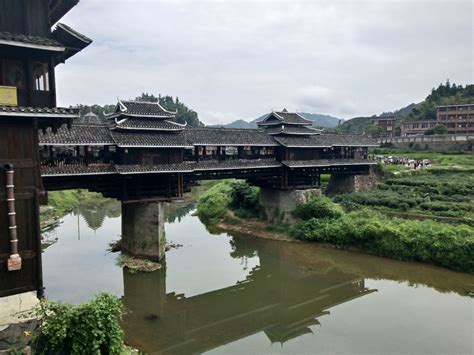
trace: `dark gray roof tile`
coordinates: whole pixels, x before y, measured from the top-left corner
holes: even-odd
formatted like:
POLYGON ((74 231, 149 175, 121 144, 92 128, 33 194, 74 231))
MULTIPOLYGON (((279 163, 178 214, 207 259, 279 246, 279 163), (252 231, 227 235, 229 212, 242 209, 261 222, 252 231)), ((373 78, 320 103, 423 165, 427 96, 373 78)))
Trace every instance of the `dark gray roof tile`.
POLYGON ((42 145, 113 145, 114 142, 110 134, 110 131, 108 127, 104 125, 79 125, 75 124, 69 129, 64 126, 58 129, 54 134, 50 128, 46 129, 46 134, 39 130, 39 144, 42 145))
POLYGON ((272 139, 272 137, 261 131, 254 129, 240 129, 218 128, 186 128, 183 132, 188 142, 193 145, 218 145, 241 146, 275 146, 279 145, 272 139))
POLYGON ((118 121, 116 127, 120 129, 150 130, 165 131, 180 131, 186 127, 184 126, 168 120, 160 119, 146 118, 142 118, 132 117, 128 118, 125 116, 123 121, 118 121))
POLYGON ((175 118, 176 113, 165 110, 159 103, 155 102, 147 102, 127 100, 119 100, 118 106, 122 114, 139 116, 143 117, 144 116, 154 117, 175 118))
POLYGON ((185 138, 185 137, 182 133, 160 132, 141 132, 126 130, 111 130, 110 133, 115 143, 120 147, 187 147, 191 148, 192 146, 185 138))
POLYGON ((6 42, 12 42, 12 44, 31 46, 51 47, 51 49, 60 51, 64 50, 64 45, 55 40, 50 38, 45 37, 33 36, 22 34, 15 34, 8 32, 0 32, 0 41, 4 42, 0 44, 4 44, 6 42))
POLYGON ((5 115, 13 115, 21 117, 25 115, 28 116, 33 115, 36 117, 60 117, 75 118, 79 117, 79 110, 70 108, 39 108, 16 106, 0 106, 0 116, 5 115))
POLYGON ((322 134, 304 137, 294 136, 275 136, 274 138, 277 142, 286 147, 321 147, 344 146, 360 146, 365 147, 374 146, 378 146, 377 142, 366 136, 351 134, 322 134))
POLYGON ((70 165, 65 166, 58 166, 54 167, 42 166, 41 169, 41 176, 55 176, 78 175, 94 175, 113 174, 117 173, 115 167, 111 165, 96 165, 84 166, 76 165, 78 166, 70 165))

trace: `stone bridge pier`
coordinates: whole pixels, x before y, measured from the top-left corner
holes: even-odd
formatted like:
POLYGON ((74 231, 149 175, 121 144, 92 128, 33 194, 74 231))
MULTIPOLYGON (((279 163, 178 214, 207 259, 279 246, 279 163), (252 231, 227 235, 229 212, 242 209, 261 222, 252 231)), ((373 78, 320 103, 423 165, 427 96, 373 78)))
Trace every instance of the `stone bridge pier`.
POLYGON ((315 188, 300 190, 283 190, 267 188, 260 188, 259 201, 263 217, 269 222, 273 224, 283 223, 288 224, 295 222, 295 218, 293 217, 292 213, 298 205, 306 203, 312 196, 321 196, 321 189, 315 188))
POLYGON ((122 202, 122 236, 120 245, 123 251, 129 255, 158 261, 164 257, 166 240, 165 236, 164 225, 165 220, 164 215, 164 202, 152 202, 126 203, 122 202))

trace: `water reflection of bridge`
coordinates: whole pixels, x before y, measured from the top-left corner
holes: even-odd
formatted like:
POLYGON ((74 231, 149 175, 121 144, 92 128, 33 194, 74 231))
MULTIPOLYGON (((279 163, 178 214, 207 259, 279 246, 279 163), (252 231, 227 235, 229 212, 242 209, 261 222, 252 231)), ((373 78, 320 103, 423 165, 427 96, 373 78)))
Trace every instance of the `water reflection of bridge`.
MULTIPOLYGON (((322 272, 306 270, 294 260, 285 259, 266 251, 263 242, 256 251, 260 259, 260 266, 252 269, 245 279, 232 286, 189 297, 184 294, 166 293, 166 270, 160 270, 152 274, 130 274, 124 271, 124 303, 128 310, 123 323, 127 343, 148 352, 173 353, 197 353, 212 349, 262 331, 272 343, 277 342, 282 343, 313 331, 311 327, 319 324, 319 317, 330 314, 330 308, 376 291, 367 289, 364 279, 355 275, 332 270, 322 272)), ((234 244, 237 250, 242 247, 244 251, 234 250, 233 256, 243 257, 251 251, 245 243, 239 242, 234 244)))

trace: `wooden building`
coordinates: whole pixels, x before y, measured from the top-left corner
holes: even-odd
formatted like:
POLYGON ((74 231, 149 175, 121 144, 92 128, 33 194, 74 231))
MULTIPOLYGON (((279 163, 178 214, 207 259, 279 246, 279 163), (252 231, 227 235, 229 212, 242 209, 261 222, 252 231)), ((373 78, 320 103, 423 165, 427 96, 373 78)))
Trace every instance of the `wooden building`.
POLYGON ((469 104, 459 104, 439 106, 437 108, 437 124, 446 126, 449 134, 474 134, 474 103, 469 104))
POLYGON ((63 125, 72 123, 72 119, 78 117, 78 111, 56 107, 55 67, 91 43, 91 40, 63 24, 58 23, 52 30, 53 25, 79 1, 57 0, 0 0, 0 297, 26 291, 37 290, 40 295, 42 291, 41 270, 41 251, 39 217, 39 203, 46 198, 40 173, 40 158, 38 152, 38 129, 56 131, 63 125))

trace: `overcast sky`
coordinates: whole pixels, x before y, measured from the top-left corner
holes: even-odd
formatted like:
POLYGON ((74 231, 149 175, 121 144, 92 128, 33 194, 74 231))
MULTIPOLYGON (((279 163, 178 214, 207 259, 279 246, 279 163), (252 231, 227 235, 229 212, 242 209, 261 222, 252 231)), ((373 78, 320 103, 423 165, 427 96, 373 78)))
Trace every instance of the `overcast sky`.
POLYGON ((472 0, 346 1, 206 1, 83 0, 61 20, 94 40, 90 46, 57 68, 58 105, 115 103, 117 98, 133 98, 144 92, 177 96, 198 113, 201 120, 208 124, 226 123, 236 119, 253 119, 273 109, 283 109, 334 115, 346 119, 362 115, 370 115, 396 109, 425 98, 432 87, 447 79, 460 84, 473 83, 474 42, 474 9, 472 0))

